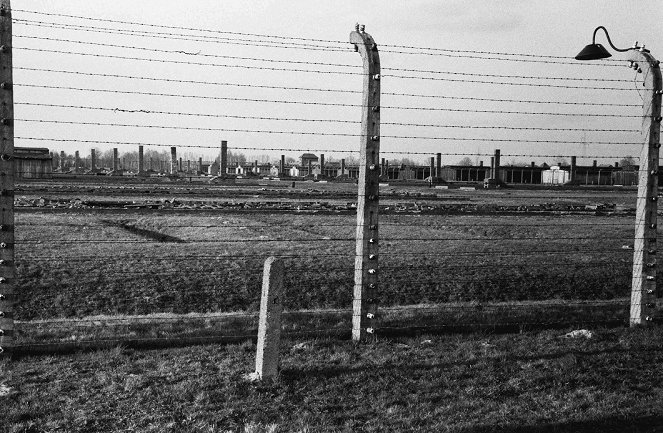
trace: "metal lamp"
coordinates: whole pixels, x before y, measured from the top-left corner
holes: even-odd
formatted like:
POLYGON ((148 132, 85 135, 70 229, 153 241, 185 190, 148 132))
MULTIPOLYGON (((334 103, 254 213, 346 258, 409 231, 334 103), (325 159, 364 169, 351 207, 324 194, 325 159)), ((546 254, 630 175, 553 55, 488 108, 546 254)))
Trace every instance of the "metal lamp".
POLYGON ((638 48, 634 47, 625 49, 620 49, 614 46, 611 41, 608 33, 606 28, 602 26, 598 26, 594 31, 593 36, 593 43, 586 46, 575 56, 575 60, 594 60, 606 58, 611 57, 611 54, 600 44, 596 44, 596 35, 599 29, 602 29, 605 33, 608 41, 611 47, 616 51, 620 52, 624 52, 638 48))

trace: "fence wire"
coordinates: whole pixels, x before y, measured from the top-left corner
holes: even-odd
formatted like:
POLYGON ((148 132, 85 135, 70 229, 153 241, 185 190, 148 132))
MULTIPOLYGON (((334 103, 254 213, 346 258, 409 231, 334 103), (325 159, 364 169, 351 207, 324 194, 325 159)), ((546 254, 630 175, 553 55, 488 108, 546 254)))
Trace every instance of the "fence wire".
MULTIPOLYGON (((351 328, 355 261, 359 120, 362 73, 351 44, 339 41, 186 28, 15 9, 14 26, 22 45, 15 46, 16 146, 51 146, 45 169, 37 174, 30 166, 17 169, 15 195, 17 284, 14 297, 15 343, 19 349, 48 351, 63 347, 125 343, 168 344, 255 338, 264 260, 273 256, 285 262, 284 332, 294 335, 348 335, 351 328), (230 141, 227 173, 220 173, 219 139, 230 141), (147 149, 142 173, 138 172, 138 145, 147 149), (169 146, 178 148, 180 160, 162 151, 169 146), (246 45, 257 50, 251 57, 239 54, 246 45), (160 49, 163 38, 177 47, 160 49), (327 173, 317 157, 326 154, 327 173), (320 171, 312 173, 311 153, 320 171), (220 62, 196 61, 202 58, 224 59, 220 62), (111 33, 116 44, 103 41, 111 33)), ((385 158, 380 194, 377 334, 618 324, 627 323, 632 277, 638 155, 644 139, 640 133, 642 76, 615 72, 622 62, 578 63, 553 55, 453 50, 385 44, 384 81, 381 146, 385 158), (571 185, 548 185, 532 176, 569 157, 578 157, 578 181, 571 185), (501 145, 509 174, 500 189, 482 189, 495 170, 487 164, 495 145, 501 145), (444 157, 445 179, 428 158, 444 157), (527 89, 527 98, 513 98, 514 88, 527 89), (501 73, 488 72, 497 64, 510 68, 501 73)))

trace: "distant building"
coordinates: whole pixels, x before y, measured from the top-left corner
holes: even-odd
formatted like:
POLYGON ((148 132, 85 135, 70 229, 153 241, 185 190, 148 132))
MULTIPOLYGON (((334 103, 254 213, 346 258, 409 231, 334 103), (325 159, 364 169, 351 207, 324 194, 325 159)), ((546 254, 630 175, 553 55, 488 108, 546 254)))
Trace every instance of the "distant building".
POLYGON ((301 172, 300 167, 296 166, 291 166, 288 171, 288 175, 291 177, 299 177, 301 172))
POLYGON ((541 174, 542 184, 546 184, 559 185, 564 184, 570 181, 570 172, 562 169, 558 166, 551 166, 548 170, 544 170, 541 174))
POLYGON ((307 167, 309 166, 309 162, 313 164, 316 164, 319 160, 319 158, 315 155, 311 153, 306 153, 300 156, 301 163, 301 167, 307 167))
POLYGON ((53 159, 47 148, 32 148, 14 147, 15 175, 16 178, 31 179, 48 179, 52 178, 53 172, 53 159))

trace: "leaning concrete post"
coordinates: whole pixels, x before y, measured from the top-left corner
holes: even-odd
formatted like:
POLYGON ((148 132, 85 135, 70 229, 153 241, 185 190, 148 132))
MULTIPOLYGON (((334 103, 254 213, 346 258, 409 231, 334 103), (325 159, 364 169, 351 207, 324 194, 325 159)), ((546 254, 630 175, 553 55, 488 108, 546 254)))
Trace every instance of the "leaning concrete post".
POLYGON ((258 379, 274 378, 278 374, 281 325, 282 301, 282 287, 284 268, 283 262, 273 257, 269 257, 264 265, 261 302, 255 371, 251 378, 258 379))
POLYGON ((15 168, 13 159, 14 149, 14 107, 12 87, 12 20, 10 4, 10 0, 1 0, 0 5, 0 45, 6 48, 0 58, 0 82, 7 85, 0 86, 0 117, 6 120, 0 123, 0 196, 0 238, 0 359, 3 353, 8 354, 14 342, 14 310, 16 270, 14 258, 14 248, 15 244, 14 233, 14 186, 15 168))
POLYGON ((360 54, 363 62, 363 87, 360 150, 360 159, 358 185, 355 267, 355 282, 353 296, 352 338, 356 341, 363 341, 375 332, 378 294, 378 222, 379 200, 380 100, 380 62, 377 46, 372 37, 364 31, 364 26, 358 27, 350 35, 350 40, 360 54))
POLYGON ((639 179, 636 210, 636 219, 630 315, 630 326, 652 323, 656 311, 657 267, 656 259, 657 251, 657 214, 659 157, 661 118, 661 101, 663 88, 659 61, 644 49, 631 51, 630 59, 635 69, 643 72, 645 93, 644 100, 644 111, 642 127, 643 136, 648 138, 642 148, 639 169, 639 179))

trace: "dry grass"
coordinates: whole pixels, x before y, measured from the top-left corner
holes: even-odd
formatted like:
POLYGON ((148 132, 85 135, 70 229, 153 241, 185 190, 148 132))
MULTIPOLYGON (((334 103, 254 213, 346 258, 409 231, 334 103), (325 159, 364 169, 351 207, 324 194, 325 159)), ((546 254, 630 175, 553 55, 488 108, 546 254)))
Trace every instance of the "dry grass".
POLYGON ((468 433, 501 431, 508 432, 654 432, 663 430, 663 381, 659 372, 663 366, 662 327, 649 329, 594 329, 593 339, 565 339, 562 331, 501 335, 477 334, 466 336, 423 336, 357 345, 337 340, 309 340, 294 348, 299 341, 283 341, 281 374, 275 382, 248 383, 241 377, 252 370, 256 348, 250 343, 221 346, 202 346, 168 350, 136 351, 121 348, 69 356, 27 358, 0 362, 2 385, 12 391, 0 399, 0 430, 11 432, 61 431, 73 432, 182 432, 233 432, 434 431, 468 433))
MULTIPOLYGON (((306 310, 348 309, 352 302, 355 216, 339 214, 148 210, 17 211, 18 302, 16 306, 20 342, 31 343, 100 339, 187 338, 245 334, 254 328, 254 319, 215 319, 228 312, 256 313, 258 306, 263 261, 270 255, 281 256, 286 264, 285 307, 291 311, 306 310), (124 317, 141 317, 128 324, 124 317)), ((587 310, 575 308, 576 301, 621 299, 628 296, 630 284, 632 216, 572 215, 435 215, 382 215, 380 222, 380 307, 410 306, 410 311, 400 311, 386 327, 447 327, 451 324, 550 323, 580 323, 587 310), (523 303, 553 301, 560 305, 550 309, 522 308, 523 303), (510 309, 499 303, 512 303, 510 309)), ((588 203, 611 201, 626 205, 632 193, 610 192, 509 191, 441 192, 454 201, 533 204, 554 201, 588 203)), ((291 322, 293 331, 347 330, 347 318, 331 320, 325 314, 302 316, 291 322)), ((591 318, 597 321, 625 320, 623 305, 615 308, 593 308, 591 318)), ((131 198, 142 189, 122 189, 111 184, 113 196, 131 198)), ((410 196, 387 198, 386 203, 417 200, 415 188, 403 189, 410 196)), ((245 185, 234 189, 226 187, 208 194, 251 193, 245 185)), ((58 195, 75 197, 75 192, 64 190, 58 195)), ((251 191, 258 195, 270 193, 255 188, 251 191)), ((178 194, 185 195, 189 189, 182 187, 178 194)), ((107 199, 100 190, 91 193, 107 199)))

